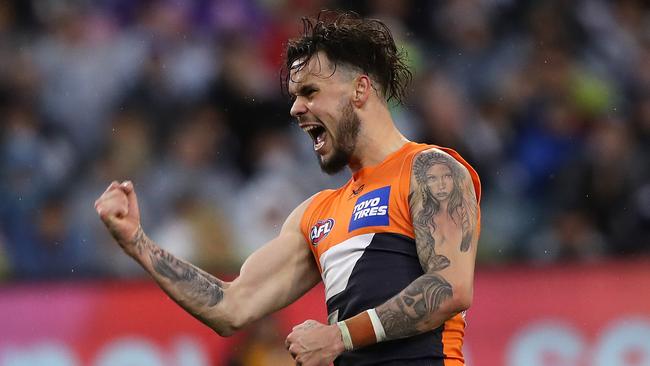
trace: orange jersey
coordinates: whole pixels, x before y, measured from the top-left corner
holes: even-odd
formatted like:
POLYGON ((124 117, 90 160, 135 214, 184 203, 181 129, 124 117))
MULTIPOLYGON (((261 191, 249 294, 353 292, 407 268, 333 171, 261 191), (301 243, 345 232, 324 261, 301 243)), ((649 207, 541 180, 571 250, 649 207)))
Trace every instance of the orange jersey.
MULTIPOLYGON (((474 169, 453 150, 440 147, 409 142, 378 165, 361 169, 342 187, 336 190, 326 190, 315 195, 302 217, 301 228, 317 262, 325 286, 329 323, 334 323, 351 317, 385 302, 405 288, 423 273, 416 250, 415 239, 408 199, 409 195, 413 158, 421 151, 436 147, 449 154, 468 168, 473 181, 477 199, 480 200, 480 182, 474 169)), ((448 320, 438 329, 409 338, 386 342, 342 354, 335 362, 337 366, 389 364, 402 365, 464 365, 462 347, 465 324, 464 317, 460 314, 448 320)))

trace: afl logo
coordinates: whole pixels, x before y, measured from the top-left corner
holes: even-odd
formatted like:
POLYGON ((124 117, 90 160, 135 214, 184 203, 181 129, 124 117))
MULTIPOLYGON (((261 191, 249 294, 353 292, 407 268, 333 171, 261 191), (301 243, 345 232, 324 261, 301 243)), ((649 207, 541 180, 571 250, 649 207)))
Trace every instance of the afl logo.
POLYGON ((312 228, 310 232, 310 238, 313 246, 315 246, 329 234, 333 227, 335 223, 334 219, 331 218, 326 220, 319 220, 312 228))

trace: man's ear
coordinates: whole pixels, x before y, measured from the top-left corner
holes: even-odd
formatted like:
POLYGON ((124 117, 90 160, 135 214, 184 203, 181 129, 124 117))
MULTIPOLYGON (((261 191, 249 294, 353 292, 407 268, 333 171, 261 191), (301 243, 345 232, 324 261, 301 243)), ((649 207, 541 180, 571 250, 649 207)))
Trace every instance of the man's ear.
POLYGON ((353 103, 355 107, 360 108, 364 106, 367 101, 372 91, 372 83, 370 79, 367 75, 362 74, 355 78, 354 82, 355 90, 354 94, 353 103))

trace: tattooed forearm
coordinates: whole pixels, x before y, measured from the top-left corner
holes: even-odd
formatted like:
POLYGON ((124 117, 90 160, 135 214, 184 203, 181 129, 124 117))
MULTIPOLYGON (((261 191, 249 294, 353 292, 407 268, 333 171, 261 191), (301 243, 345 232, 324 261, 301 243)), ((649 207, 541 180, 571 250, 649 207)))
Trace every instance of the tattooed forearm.
POLYGON ((443 302, 452 297, 453 293, 451 285, 442 277, 436 274, 425 274, 417 279, 401 292, 386 303, 376 308, 377 313, 384 328, 388 339, 395 339, 407 337, 415 335, 427 330, 428 324, 430 321, 430 315, 438 310, 443 302))
POLYGON ((147 245, 147 240, 148 240, 141 226, 139 226, 132 240, 136 249, 137 253, 141 256, 142 256, 144 251, 144 247, 147 245))
POLYGON ((206 305, 211 307, 217 305, 223 298, 222 282, 211 276, 202 273, 194 267, 174 257, 170 254, 160 249, 156 249, 150 253, 150 258, 155 271, 159 274, 182 288, 187 298, 192 299, 202 305, 206 305))
POLYGON ((198 313, 197 309, 191 309, 187 307, 196 306, 207 306, 212 307, 218 304, 223 298, 223 282, 218 279, 179 259, 153 244, 146 236, 140 227, 134 236, 134 245, 138 254, 141 256, 147 251, 154 273, 154 278, 157 275, 170 282, 171 286, 165 286, 162 282, 161 285, 166 292, 177 302, 187 308, 191 313, 198 313))

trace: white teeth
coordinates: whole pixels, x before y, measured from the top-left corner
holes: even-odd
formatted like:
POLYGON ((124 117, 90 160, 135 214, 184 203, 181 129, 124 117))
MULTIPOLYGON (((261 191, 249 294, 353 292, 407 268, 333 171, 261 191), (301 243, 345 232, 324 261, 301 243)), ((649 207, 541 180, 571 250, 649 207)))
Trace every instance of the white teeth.
POLYGON ((319 150, 324 146, 325 142, 323 139, 322 141, 318 142, 320 143, 314 144, 314 150, 317 151, 319 150))
POLYGON ((318 136, 314 136, 310 133, 315 129, 324 128, 323 126, 317 125, 310 125, 302 127, 303 131, 310 134, 314 140, 314 150, 317 151, 324 147, 325 143, 325 138, 324 134, 319 134, 318 136))
POLYGON ((303 130, 306 132, 310 132, 312 130, 317 128, 319 126, 315 126, 313 125, 311 126, 307 126, 303 127, 303 130))

